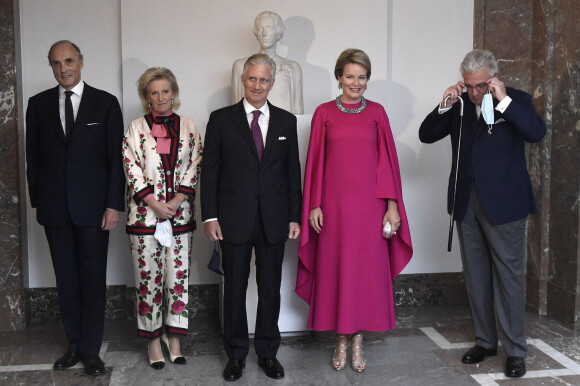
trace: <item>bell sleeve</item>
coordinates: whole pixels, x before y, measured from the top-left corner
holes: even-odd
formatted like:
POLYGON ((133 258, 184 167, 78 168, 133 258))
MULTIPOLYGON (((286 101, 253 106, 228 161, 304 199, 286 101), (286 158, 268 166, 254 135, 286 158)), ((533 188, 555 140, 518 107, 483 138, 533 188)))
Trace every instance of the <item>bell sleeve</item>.
POLYGON ((394 199, 397 201, 397 206, 401 221, 401 225, 396 235, 389 239, 389 258, 391 277, 392 280, 400 273, 409 262, 412 256, 413 252, 409 225, 403 200, 400 172, 396 150, 388 118, 385 111, 381 106, 378 124, 378 154, 377 177, 377 198, 394 199))
POLYGON ((325 151, 325 120, 321 111, 318 108, 313 117, 311 124, 311 130, 305 170, 303 200, 301 222, 301 232, 298 253, 298 265, 296 286, 295 293, 309 304, 311 299, 314 265, 315 267, 316 250, 318 234, 309 226, 309 214, 311 210, 321 205, 323 184, 325 151))

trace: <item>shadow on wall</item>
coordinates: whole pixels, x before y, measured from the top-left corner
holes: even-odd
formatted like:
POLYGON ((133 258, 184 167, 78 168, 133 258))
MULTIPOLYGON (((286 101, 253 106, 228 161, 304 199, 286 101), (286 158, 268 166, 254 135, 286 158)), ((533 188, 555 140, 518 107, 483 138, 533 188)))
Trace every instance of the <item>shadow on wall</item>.
MULTIPOLYGON (((317 106, 332 99, 332 89, 329 72, 325 68, 311 64, 306 61, 307 55, 316 36, 313 23, 311 20, 301 16, 293 16, 288 18, 284 21, 285 29, 284 35, 280 41, 280 45, 286 46, 288 50, 287 58, 299 62, 302 68, 303 82, 304 114, 313 114, 317 106)), ((334 62, 328 67, 334 66, 334 62)))

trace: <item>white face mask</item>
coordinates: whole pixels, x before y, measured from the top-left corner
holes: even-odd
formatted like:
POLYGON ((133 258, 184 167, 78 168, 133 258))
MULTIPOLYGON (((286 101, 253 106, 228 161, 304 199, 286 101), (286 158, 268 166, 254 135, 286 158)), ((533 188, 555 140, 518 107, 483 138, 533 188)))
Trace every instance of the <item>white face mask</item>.
POLYGON ((495 124, 494 123, 494 109, 492 97, 491 93, 486 93, 488 94, 485 94, 482 100, 481 108, 481 112, 484 118, 485 122, 489 125, 495 124))

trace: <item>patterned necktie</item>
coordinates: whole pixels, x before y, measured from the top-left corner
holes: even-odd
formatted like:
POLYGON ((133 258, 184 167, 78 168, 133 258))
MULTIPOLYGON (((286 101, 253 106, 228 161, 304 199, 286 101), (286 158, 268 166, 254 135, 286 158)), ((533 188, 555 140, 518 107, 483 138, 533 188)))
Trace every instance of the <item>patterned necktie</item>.
POLYGON ((252 134, 256 147, 258 155, 259 160, 261 161, 264 150, 264 146, 262 134, 258 121, 258 118, 261 114, 260 110, 254 110, 253 113, 254 117, 251 124, 252 134))
POLYGON ((71 98, 71 95, 74 93, 71 91, 65 91, 66 98, 65 103, 65 133, 67 141, 69 140, 71 135, 74 124, 74 116, 71 98))

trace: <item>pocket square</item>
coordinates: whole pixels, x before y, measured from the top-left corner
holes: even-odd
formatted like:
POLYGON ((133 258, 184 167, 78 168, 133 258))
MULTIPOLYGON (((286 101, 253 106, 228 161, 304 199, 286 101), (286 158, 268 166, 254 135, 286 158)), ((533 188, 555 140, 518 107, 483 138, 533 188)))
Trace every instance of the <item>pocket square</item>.
POLYGON ((96 125, 100 124, 100 122, 90 122, 92 123, 87 123, 87 126, 96 125))
POLYGON ((286 140, 286 137, 284 136, 282 136, 277 139, 279 140, 286 140))
POLYGON ((501 118, 500 118, 493 124, 499 124, 497 123, 505 122, 505 119, 501 118))

